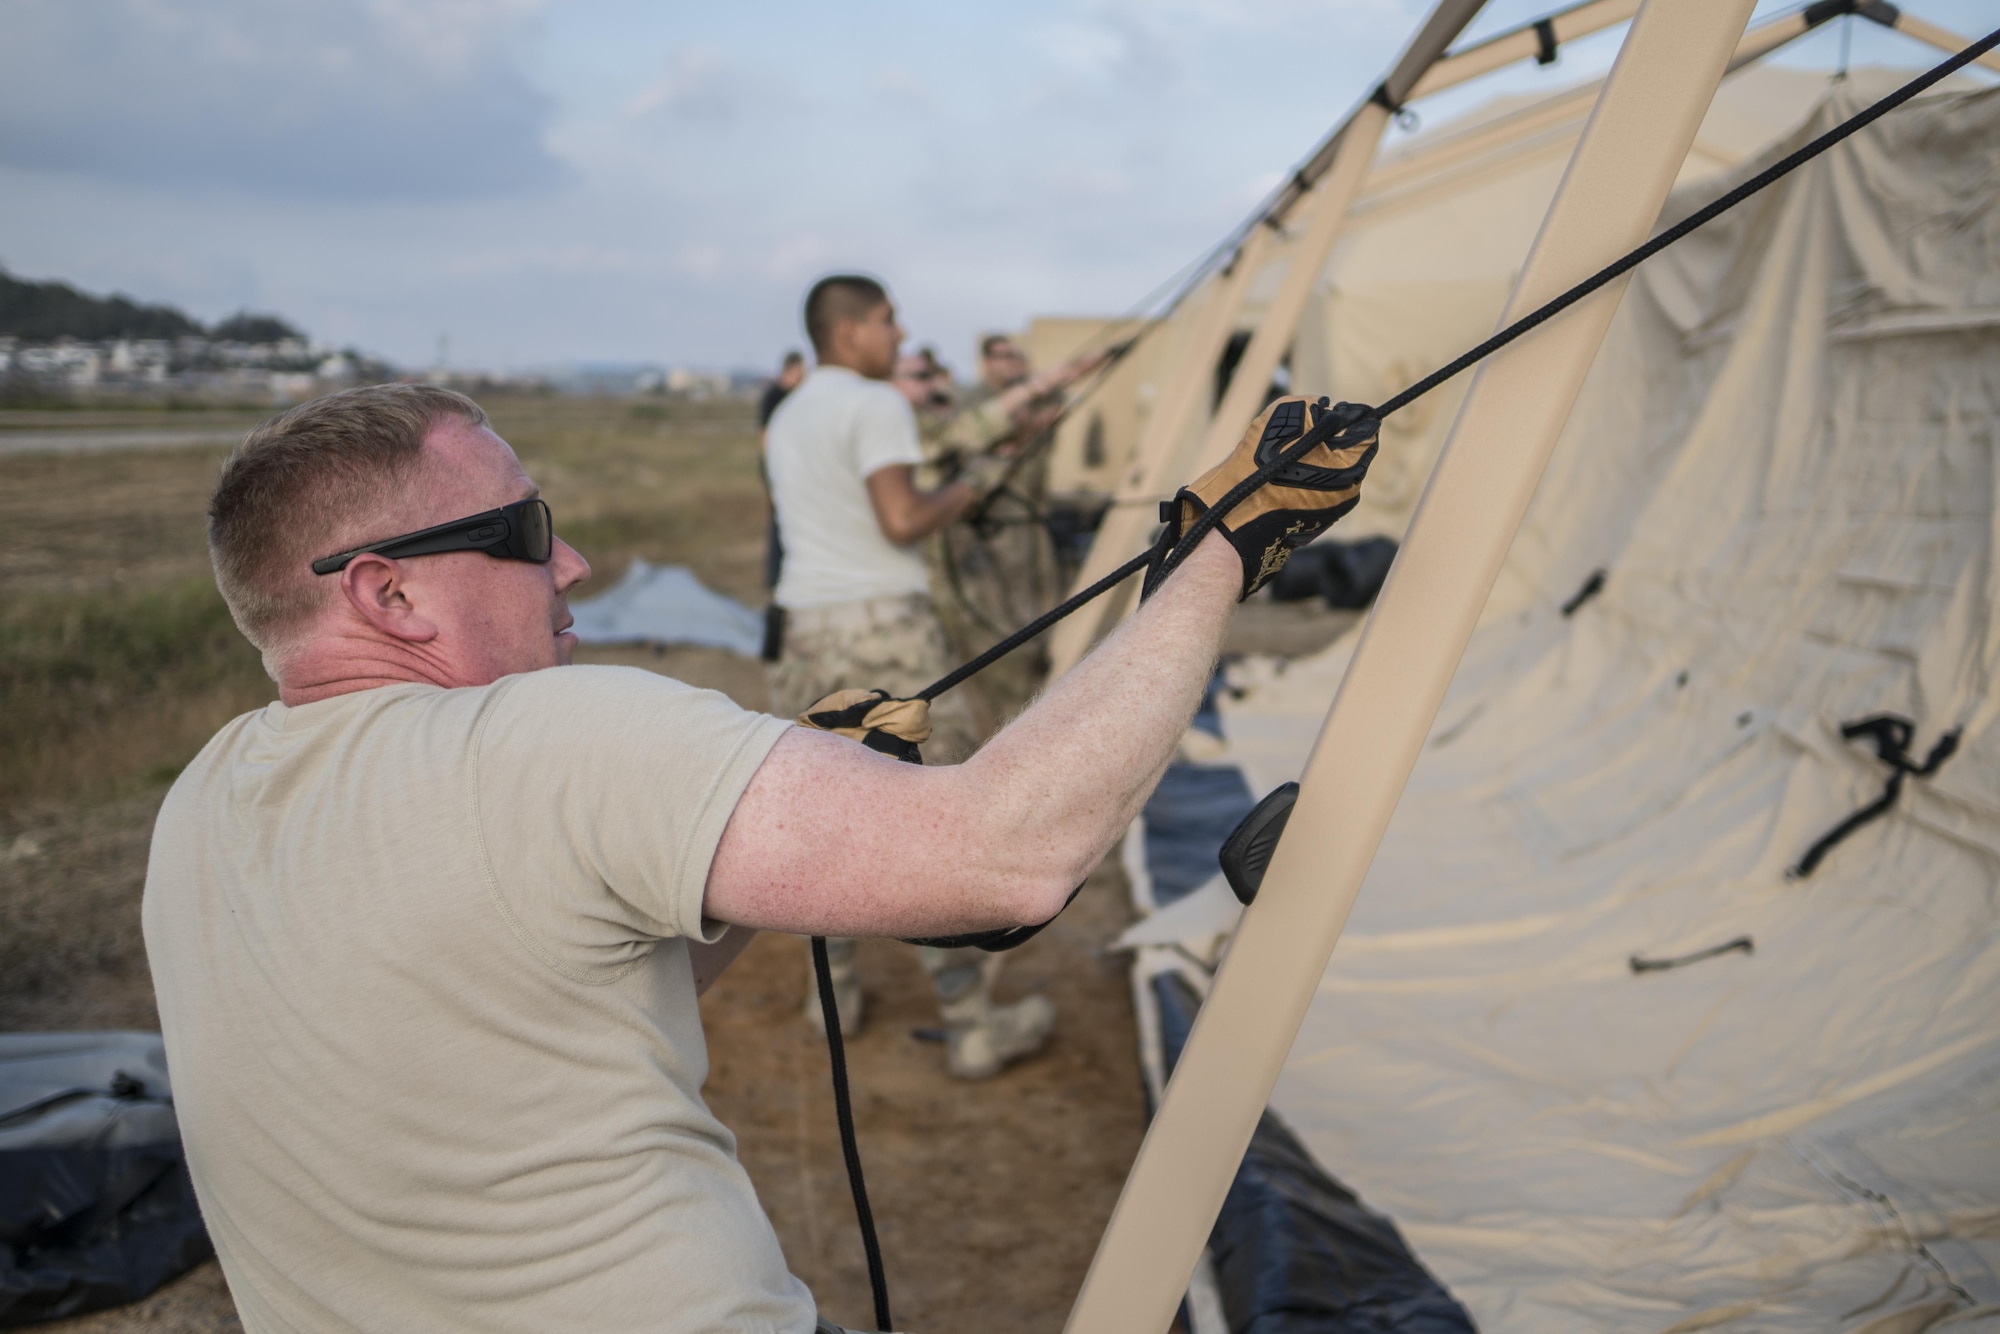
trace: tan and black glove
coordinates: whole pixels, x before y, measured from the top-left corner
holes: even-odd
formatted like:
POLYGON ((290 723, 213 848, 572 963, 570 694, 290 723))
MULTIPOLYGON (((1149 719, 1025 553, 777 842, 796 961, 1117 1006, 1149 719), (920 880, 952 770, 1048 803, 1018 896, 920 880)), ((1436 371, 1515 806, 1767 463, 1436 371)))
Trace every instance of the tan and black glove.
POLYGON ((1168 572, 1162 563, 1189 530, 1232 489, 1312 432, 1321 441, 1243 498, 1215 525, 1237 550, 1245 570, 1240 597, 1247 598, 1281 569, 1293 551, 1311 542, 1358 503, 1361 484, 1376 453, 1380 424, 1368 406, 1291 397, 1277 400, 1256 417, 1231 455, 1162 505, 1163 532, 1146 585, 1150 592, 1168 572))
POLYGON ((977 497, 977 505, 983 507, 1009 478, 1015 461, 991 452, 977 452, 964 459, 952 480, 965 483, 973 489, 977 497))
POLYGON ((880 690, 846 689, 827 696, 797 716, 798 725, 855 739, 873 750, 907 762, 922 764, 920 745, 931 736, 928 701, 920 699, 897 699, 880 690))

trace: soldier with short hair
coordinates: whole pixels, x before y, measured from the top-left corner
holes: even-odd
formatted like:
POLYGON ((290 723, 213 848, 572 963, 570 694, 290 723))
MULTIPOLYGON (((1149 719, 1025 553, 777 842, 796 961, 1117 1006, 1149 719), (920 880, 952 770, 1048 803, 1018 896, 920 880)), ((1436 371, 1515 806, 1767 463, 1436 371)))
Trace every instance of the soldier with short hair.
MULTIPOLYGON (((982 495, 981 477, 1000 464, 988 456, 958 479, 928 490, 917 485, 916 468, 925 461, 910 401, 890 383, 904 336, 886 289, 871 277, 838 274, 816 283, 803 313, 816 358, 815 368, 777 410, 767 430, 766 459, 785 556, 776 591, 785 626, 780 656, 770 672, 774 711, 795 716, 838 690, 879 689, 910 696, 949 669, 947 640, 929 597, 929 576, 918 544, 968 510, 982 495)), ((947 1069, 959 1078, 984 1079, 1043 1045, 1053 1027, 1055 1007, 1043 996, 1000 1005, 992 1000, 993 959, 977 950, 919 946, 919 955, 936 991, 945 1028, 947 1069)), ((952 693, 933 707, 926 757, 942 764, 962 760, 978 746, 981 732, 964 696, 952 693)), ((859 1030, 866 1005, 851 938, 832 937, 828 952, 843 1033, 859 1030)), ((824 1031, 819 991, 809 983, 804 1008, 808 1021, 824 1031)))
MULTIPOLYGON (((940 533, 928 547, 941 615, 957 656, 968 657, 1004 633, 1044 612, 1063 595, 1063 571, 1046 515, 1050 433, 1063 412, 1066 389, 1109 359, 1109 350, 1087 351, 1043 372, 1031 373, 1028 358, 1011 335, 996 333, 981 339, 981 379, 960 394, 955 413, 937 428, 935 450, 942 473, 968 458, 991 456, 1001 460, 1004 485, 971 521, 940 533)), ((971 686, 988 727, 998 726, 1023 709, 1043 682, 1047 668, 1046 647, 1032 644, 989 669, 971 686)))

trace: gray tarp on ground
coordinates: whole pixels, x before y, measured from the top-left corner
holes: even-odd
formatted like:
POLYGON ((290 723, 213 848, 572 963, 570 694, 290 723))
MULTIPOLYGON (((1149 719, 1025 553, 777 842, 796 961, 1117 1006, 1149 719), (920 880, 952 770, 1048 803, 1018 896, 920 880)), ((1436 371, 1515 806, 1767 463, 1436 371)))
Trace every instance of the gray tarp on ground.
POLYGON ((170 1098, 163 1046, 157 1032, 0 1034, 0 1328, 10 1328, 134 1301, 213 1254, 194 1198, 170 1098))
POLYGON ((676 566, 655 566, 636 558, 623 578, 603 595, 571 605, 579 641, 594 644, 689 644, 727 649, 752 658, 758 654, 763 638, 763 614, 705 586, 687 569, 676 566))

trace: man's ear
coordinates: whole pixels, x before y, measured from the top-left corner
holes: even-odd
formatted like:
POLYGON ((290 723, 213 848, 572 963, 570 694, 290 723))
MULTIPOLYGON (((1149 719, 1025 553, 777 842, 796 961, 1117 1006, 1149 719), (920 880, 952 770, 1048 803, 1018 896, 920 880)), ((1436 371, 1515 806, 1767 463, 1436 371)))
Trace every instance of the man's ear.
POLYGON ((835 359, 835 364, 846 365, 854 360, 855 349, 854 345, 855 321, 848 318, 839 318, 834 321, 829 338, 829 344, 835 359))
POLYGON ((394 639, 412 643, 427 643, 438 635, 440 627, 415 605, 406 586, 403 564, 375 553, 367 553, 354 558, 341 573, 340 592, 352 611, 373 628, 394 639))

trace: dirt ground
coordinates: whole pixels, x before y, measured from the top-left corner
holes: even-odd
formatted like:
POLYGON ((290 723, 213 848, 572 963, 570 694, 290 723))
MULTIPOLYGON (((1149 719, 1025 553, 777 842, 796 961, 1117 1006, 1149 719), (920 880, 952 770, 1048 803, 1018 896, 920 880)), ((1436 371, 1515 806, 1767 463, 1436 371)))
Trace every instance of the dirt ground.
MULTIPOLYGON (((866 942, 860 955, 871 1006, 867 1030, 848 1046, 859 1134, 899 1327, 918 1330, 1059 1328, 1144 1130, 1144 1109, 1123 960, 1104 948, 1129 919, 1122 875, 1107 862, 1062 920, 1007 960, 1002 998, 1043 991, 1059 1008, 1058 1033, 1046 1053, 985 1085, 963 1085, 942 1074, 942 1047, 918 1034, 938 1020, 912 949, 892 942, 866 942)), ((137 919, 151 824, 170 777, 219 723, 270 696, 250 657, 168 696, 140 684, 106 685, 53 753, 82 757, 0 803, 0 1031, 158 1027, 137 919)), ((597 565, 596 587, 609 587, 632 556, 688 564, 710 585, 755 602, 762 537, 752 429, 743 408, 678 409, 583 399, 491 404, 497 425, 545 487, 561 530, 597 565)), ((825 1048, 798 1017, 808 971, 804 941, 767 935, 755 943, 702 1002, 712 1059, 707 1098, 739 1138, 739 1150, 794 1268, 833 1318, 863 1328, 871 1323, 864 1264, 838 1145, 825 1048)), ((71 456, 0 455, 0 599, 82 597, 169 585, 201 574, 200 507, 221 452, 202 447, 71 456)), ((137 1305, 44 1327, 69 1334, 240 1328, 212 1262, 137 1305)), ((761 667, 717 650, 591 650, 589 660, 626 662, 727 691, 747 707, 765 706, 761 667)), ((1352 616, 1266 604, 1245 609, 1232 648, 1298 653, 1324 645, 1352 616)), ((0 663, 19 697, 27 649, 10 643, 0 663)))

